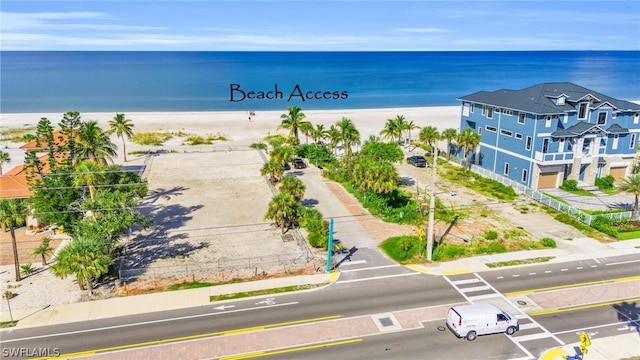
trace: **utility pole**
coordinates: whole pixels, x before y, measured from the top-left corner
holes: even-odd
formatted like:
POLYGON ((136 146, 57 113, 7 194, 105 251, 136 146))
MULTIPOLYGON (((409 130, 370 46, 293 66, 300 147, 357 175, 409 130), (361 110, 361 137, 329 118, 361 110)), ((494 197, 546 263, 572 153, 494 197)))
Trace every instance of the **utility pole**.
POLYGON ((434 145, 431 150, 433 154, 432 171, 431 188, 430 202, 429 211, 428 226, 427 235, 427 247, 426 251, 427 257, 427 261, 432 261, 433 242, 434 222, 435 207, 436 185, 436 180, 437 174, 436 170, 437 158, 437 151, 434 145))

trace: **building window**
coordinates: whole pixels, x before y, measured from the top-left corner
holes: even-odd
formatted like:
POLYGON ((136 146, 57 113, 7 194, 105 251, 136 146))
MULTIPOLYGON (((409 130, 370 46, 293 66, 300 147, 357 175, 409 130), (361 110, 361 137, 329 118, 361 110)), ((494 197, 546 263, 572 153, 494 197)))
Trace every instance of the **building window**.
POLYGON ((560 96, 557 100, 557 105, 564 105, 565 103, 565 98, 564 96, 560 96))
POLYGON ((588 103, 580 103, 579 105, 578 116, 578 120, 583 120, 587 118, 588 103))
POLYGON ((531 150, 532 144, 532 138, 531 136, 527 136, 526 138, 525 149, 527 150, 531 150))
POLYGON ((520 133, 516 133, 515 136, 515 138, 521 140, 523 137, 524 136, 520 133))
POLYGON ((564 152, 565 140, 566 139, 560 139, 559 141, 558 148, 558 152, 564 152))
POLYGON ((487 118, 492 119, 493 115, 493 107, 488 107, 487 112, 487 118))
POLYGON ((605 112, 601 112, 599 113, 598 114, 597 125, 605 125, 606 123, 607 113, 605 112))
POLYGON ((527 182, 528 174, 528 170, 526 169, 522 169, 522 176, 521 181, 525 183, 527 182))
POLYGON ((474 103, 470 103, 470 112, 473 113, 475 108, 475 104, 474 103))
POLYGON ((513 116, 513 111, 508 109, 503 109, 502 112, 503 114, 511 116, 512 114, 513 116))
POLYGON ((543 144, 542 151, 543 153, 547 153, 548 152, 549 144, 549 140, 550 139, 546 138, 543 140, 543 144))
POLYGON ((477 128, 478 135, 481 135, 482 133, 482 128, 480 127, 477 128))
POLYGON ((509 137, 513 136, 513 133, 512 132, 507 130, 501 129, 500 132, 502 135, 509 136, 509 137))
POLYGON ((485 116, 486 116, 487 112, 487 107, 486 105, 482 107, 482 115, 485 116))
POLYGON ((525 122, 525 113, 521 113, 523 112, 519 113, 518 120, 518 124, 524 124, 525 122))
POLYGON ((633 122, 634 124, 638 124, 640 121, 640 113, 634 113, 634 118, 633 122))
POLYGON ((630 143, 629 147, 630 149, 634 149, 635 147, 636 138, 636 134, 634 132, 632 135, 631 133, 630 143))
POLYGON ((612 149, 612 150, 616 150, 618 148, 619 136, 618 134, 617 134, 613 136, 612 149))
POLYGON ((509 163, 505 163, 504 166, 504 175, 508 176, 509 174, 509 163))
POLYGON ((545 119, 545 127, 547 128, 551 127, 551 116, 546 116, 545 119))
POLYGON ((488 126, 488 125, 485 127, 487 131, 496 132, 497 130, 497 128, 492 126, 488 126))
POLYGON ((564 114, 563 117, 563 123, 567 124, 565 123, 567 123, 569 118, 568 114, 564 114))

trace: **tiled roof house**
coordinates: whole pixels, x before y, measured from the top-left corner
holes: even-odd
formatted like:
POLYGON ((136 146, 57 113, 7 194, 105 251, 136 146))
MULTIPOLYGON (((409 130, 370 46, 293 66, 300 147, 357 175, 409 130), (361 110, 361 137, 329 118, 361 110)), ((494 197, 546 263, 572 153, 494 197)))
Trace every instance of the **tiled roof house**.
POLYGON ((630 175, 637 148, 640 129, 640 105, 624 100, 619 100, 569 82, 541 83, 518 91, 505 89, 490 92, 481 91, 458 98, 462 102, 460 130, 471 127, 481 135, 481 142, 471 159, 484 168, 536 189, 557 187, 566 179, 574 179, 585 185, 593 185, 596 178, 611 175, 617 180, 630 175))

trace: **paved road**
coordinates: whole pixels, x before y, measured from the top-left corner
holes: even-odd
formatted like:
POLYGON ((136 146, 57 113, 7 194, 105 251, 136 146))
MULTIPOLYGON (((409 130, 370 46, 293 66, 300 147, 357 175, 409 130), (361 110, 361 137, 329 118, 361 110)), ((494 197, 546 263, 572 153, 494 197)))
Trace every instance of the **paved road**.
MULTIPOLYGON (((422 274, 391 277, 386 274, 340 282, 322 290, 224 303, 225 307, 220 310, 220 302, 204 307, 63 325, 44 328, 22 329, 2 333, 3 346, 20 347, 59 347, 64 354, 87 350, 110 348, 128 344, 183 340, 188 337, 218 336, 241 332, 264 335, 263 331, 294 331, 301 341, 311 341, 319 332, 312 330, 315 326, 327 326, 326 334, 336 333, 336 341, 343 332, 348 339, 348 331, 364 329, 393 313, 400 324, 406 318, 403 328, 408 329, 418 326, 416 322, 442 319, 449 304, 466 302, 497 302, 514 313, 520 312, 496 288, 500 286, 509 291, 529 290, 531 285, 545 284, 545 279, 539 279, 540 283, 521 282, 515 281, 506 285, 499 282, 503 279, 491 278, 498 273, 491 271, 439 277, 422 274), (349 325, 350 318, 365 322, 362 328, 349 325), (302 327, 312 332, 306 334, 302 327)), ((600 260, 603 266, 582 268, 578 273, 563 272, 554 264, 520 267, 500 271, 504 277, 513 279, 516 274, 552 271, 555 284, 570 285, 576 283, 576 276, 580 273, 580 280, 592 281, 617 278, 621 276, 637 275, 637 256, 600 260)), ((523 351, 521 355, 534 354, 564 341, 552 333, 573 330, 573 324, 550 317, 533 318, 519 313, 524 330, 506 340, 523 351)), ((587 326, 596 326, 601 322, 610 323, 612 319, 592 317, 594 321, 587 326)), ((266 338, 281 342, 285 336, 273 335, 266 338)), ((567 268, 580 266, 583 262, 562 264, 567 268)), ((232 337, 224 336, 219 341, 232 341, 232 337)), ((381 332, 373 326, 372 334, 381 332)), ((275 344, 261 344, 267 349, 275 344)), ((361 269, 362 273, 374 271, 361 269)), ((235 352, 229 348, 227 354, 235 352)))

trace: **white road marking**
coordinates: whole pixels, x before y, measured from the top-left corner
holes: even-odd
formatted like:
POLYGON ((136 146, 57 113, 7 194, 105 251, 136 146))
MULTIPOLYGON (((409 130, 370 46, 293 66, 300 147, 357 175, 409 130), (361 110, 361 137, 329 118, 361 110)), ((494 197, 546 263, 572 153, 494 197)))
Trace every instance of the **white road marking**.
POLYGON ((576 267, 576 269, 580 270, 584 268, 580 266, 581 267, 576 267))
POLYGON ((626 324, 626 322, 614 322, 616 323, 612 323, 594 326, 586 328, 581 328, 563 331, 559 332, 555 332, 554 334, 563 334, 567 333, 578 332, 578 333, 583 332, 588 329, 594 329, 612 326, 617 326, 626 324))
POLYGON ((528 324, 524 324, 520 325, 519 329, 522 330, 530 329, 534 328, 538 328, 540 327, 539 324, 535 323, 526 323, 528 324))
POLYGON ((340 272, 344 273, 355 272, 359 271, 374 270, 379 269, 396 267, 400 267, 402 265, 396 264, 394 265, 390 265, 371 267, 363 268, 347 270, 343 270, 340 272))
POLYGON ((354 261, 346 261, 341 263, 339 267, 348 266, 346 265, 351 265, 362 264, 368 262, 365 260, 358 260, 354 261))
POLYGON ((350 280, 336 281, 336 284, 347 283, 359 282, 364 281, 374 280, 388 278, 400 277, 404 276, 419 275, 423 273, 417 272, 413 272, 411 273, 407 273, 391 275, 372 277, 368 278, 356 279, 350 280))
POLYGON ((592 268, 598 267, 598 265, 591 265, 592 268))
POLYGON ((545 273, 552 273, 552 271, 550 270, 546 270, 545 273))
POLYGON ((529 334, 531 335, 516 336, 512 337, 513 340, 518 343, 528 341, 550 337, 554 336, 552 334, 544 332, 540 332, 542 333, 529 334))
POLYGON ((485 290, 489 290, 491 288, 488 286, 476 286, 478 287, 463 288, 459 288, 459 291, 466 293, 468 292, 472 292, 485 290))
POLYGON ((521 275, 518 274, 514 274, 513 277, 518 277, 521 275))
POLYGON ((630 263, 639 262, 640 262, 640 260, 630 260, 628 261, 618 262, 614 263, 610 263, 604 264, 607 266, 617 265, 630 263))
POLYGON ((471 302, 478 300, 487 299, 493 298, 500 297, 500 295, 495 293, 491 293, 493 294, 488 294, 472 296, 468 296, 467 299, 471 302))
POLYGON ((565 269, 560 269, 560 271, 568 271, 568 269, 564 268, 565 269))
POLYGON ((505 278, 502 276, 500 276, 495 279, 501 279, 505 278))
POLYGON ((261 310, 273 307, 279 307, 299 304, 299 302, 292 302, 288 303, 278 304, 273 305, 232 310, 224 312, 218 312, 172 318, 155 320, 136 323, 132 323, 105 327, 88 329, 58 333, 49 334, 29 337, 19 338, 7 340, 3 339, 2 342, 5 343, 22 341, 45 338, 55 337, 93 332, 131 327, 135 326, 166 322, 212 316, 226 315, 231 313, 257 310, 261 310))
POLYGON ((529 275, 536 275, 536 274, 534 271, 533 273, 529 273, 529 275))
POLYGON ((481 281, 476 278, 472 278, 474 279, 465 279, 461 280, 451 281, 452 284, 457 285, 462 285, 467 284, 480 282, 481 281))

